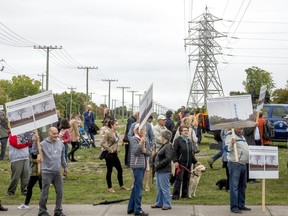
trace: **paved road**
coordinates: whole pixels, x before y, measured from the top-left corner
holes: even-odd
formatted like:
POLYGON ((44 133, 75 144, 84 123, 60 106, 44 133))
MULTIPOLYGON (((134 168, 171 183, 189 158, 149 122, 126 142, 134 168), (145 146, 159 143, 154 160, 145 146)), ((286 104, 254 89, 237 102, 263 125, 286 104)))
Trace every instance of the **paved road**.
MULTIPOLYGON (((173 205, 172 209, 164 211, 160 209, 151 209, 149 205, 143 205, 142 207, 144 211, 149 212, 149 216, 176 216, 174 215, 183 216, 230 216, 234 215, 235 216, 240 214, 234 214, 229 211, 229 206, 214 206, 192 205, 173 205)), ((127 205, 114 204, 112 205, 100 205, 96 206, 88 205, 63 205, 63 212, 67 216, 127 216, 127 205)), ((261 206, 248 206, 252 208, 252 211, 245 211, 240 215, 250 216, 288 216, 288 206, 266 206, 266 211, 262 213, 261 206)), ((1 211, 0 214, 2 216, 37 216, 38 211, 37 206, 33 205, 30 206, 30 209, 26 210, 18 210, 16 205, 3 205, 8 208, 8 212, 1 211)), ((51 216, 53 216, 53 205, 48 205, 48 211, 51 216)))

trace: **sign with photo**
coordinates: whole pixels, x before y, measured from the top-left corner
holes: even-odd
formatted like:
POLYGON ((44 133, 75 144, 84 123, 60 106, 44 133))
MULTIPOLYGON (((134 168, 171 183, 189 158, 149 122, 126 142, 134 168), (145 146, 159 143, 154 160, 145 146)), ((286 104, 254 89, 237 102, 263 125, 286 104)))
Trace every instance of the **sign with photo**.
POLYGON ((237 96, 224 97, 214 98, 207 98, 207 108, 209 117, 210 129, 212 130, 216 130, 230 128, 236 128, 253 127, 255 126, 255 122, 253 118, 253 113, 251 95, 241 95, 237 96))
POLYGON ((260 91, 259 98, 257 106, 257 109, 256 109, 258 112, 261 111, 261 110, 263 107, 266 94, 267 86, 265 85, 261 87, 260 91))
POLYGON ((51 90, 39 94, 20 99, 15 101, 9 102, 5 104, 7 112, 8 120, 10 124, 11 132, 14 135, 16 135, 30 131, 34 129, 39 128, 58 121, 55 105, 54 98, 51 90))
POLYGON ((249 178, 264 179, 278 179, 279 177, 279 173, 278 152, 278 147, 270 146, 249 146, 249 178))
POLYGON ((141 129, 145 124, 147 120, 151 114, 153 110, 153 83, 145 93, 140 102, 139 109, 139 124, 140 122, 139 128, 141 129))

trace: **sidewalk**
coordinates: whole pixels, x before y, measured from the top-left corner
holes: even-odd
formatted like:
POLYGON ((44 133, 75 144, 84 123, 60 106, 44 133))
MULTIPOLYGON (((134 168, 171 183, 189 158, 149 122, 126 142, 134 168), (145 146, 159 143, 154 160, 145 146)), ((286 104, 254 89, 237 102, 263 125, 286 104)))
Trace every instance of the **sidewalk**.
MULTIPOLYGON (((234 215, 235 216, 240 214, 234 214, 229 211, 229 206, 214 206, 192 205, 173 205, 172 209, 164 211, 160 209, 151 209, 149 205, 143 205, 142 207, 144 211, 149 213, 149 216, 176 216, 174 215, 183 216, 230 216, 234 215)), ((67 216, 127 216, 127 205, 112 204, 114 205, 99 205, 95 206, 89 205, 63 205, 63 213, 67 216)), ((252 208, 252 211, 245 211, 240 215, 250 216, 288 216, 288 206, 266 206, 266 211, 262 213, 261 206, 247 206, 252 208)), ((0 215, 7 216, 37 216, 38 211, 37 206, 33 205, 30 206, 30 209, 26 210, 18 210, 16 205, 4 205, 4 207, 8 208, 8 211, 1 211, 0 215)), ((48 211, 51 216, 53 216, 54 205, 48 205, 48 211)), ((130 216, 134 216, 133 214, 130 216)))

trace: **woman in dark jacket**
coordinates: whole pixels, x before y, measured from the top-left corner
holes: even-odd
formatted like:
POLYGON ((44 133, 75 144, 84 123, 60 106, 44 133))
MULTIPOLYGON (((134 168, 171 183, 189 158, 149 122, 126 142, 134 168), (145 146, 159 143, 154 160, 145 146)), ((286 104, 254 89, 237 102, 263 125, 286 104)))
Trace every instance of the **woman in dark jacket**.
POLYGON ((173 151, 172 145, 170 141, 172 135, 171 131, 167 130, 162 132, 162 141, 163 145, 162 146, 156 154, 154 166, 155 166, 156 174, 156 178, 157 196, 155 204, 150 207, 152 208, 162 208, 162 210, 167 210, 171 209, 170 185, 171 163, 173 151))
POLYGON ((192 143, 189 139, 188 137, 189 133, 189 128, 186 126, 182 126, 178 129, 181 135, 174 141, 173 150, 173 161, 175 164, 175 168, 179 170, 180 168, 180 172, 177 175, 175 180, 173 193, 172 198, 173 200, 179 199, 180 195, 180 191, 181 185, 182 183, 182 198, 189 198, 188 193, 190 176, 190 172, 192 163, 196 165, 197 161, 193 153, 192 152, 192 143))

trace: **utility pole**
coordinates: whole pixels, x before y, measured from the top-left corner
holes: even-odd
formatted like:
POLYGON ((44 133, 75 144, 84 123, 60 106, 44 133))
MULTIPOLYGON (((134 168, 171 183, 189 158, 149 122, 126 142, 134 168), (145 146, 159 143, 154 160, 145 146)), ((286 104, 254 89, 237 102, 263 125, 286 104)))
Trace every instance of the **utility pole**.
POLYGON ((145 94, 135 94, 135 96, 138 96, 139 102, 139 110, 140 108, 140 102, 142 98, 142 96, 145 94))
POLYGON ((43 45, 45 46, 34 46, 34 49, 39 49, 46 50, 46 54, 47 52, 46 57, 46 91, 48 91, 49 87, 49 55, 50 51, 54 50, 55 49, 62 49, 62 46, 59 47, 55 46, 47 46, 43 45))
POLYGON ((95 92, 91 92, 89 93, 90 97, 90 98, 92 102, 92 95, 96 93, 95 92))
POLYGON ((117 88, 121 88, 122 90, 122 122, 124 119, 124 91, 125 89, 129 89, 131 87, 127 87, 121 86, 123 87, 118 86, 117 88))
POLYGON ((215 39, 226 36, 221 33, 215 30, 214 25, 214 21, 218 21, 222 20, 218 18, 209 13, 207 6, 203 14, 192 21, 189 22, 189 36, 185 40, 185 48, 187 47, 196 46, 197 48, 192 52, 188 54, 189 60, 189 64, 193 61, 197 61, 197 63, 187 102, 187 106, 193 106, 199 107, 199 103, 203 103, 206 108, 207 106, 207 98, 216 95, 220 97, 224 96, 224 94, 222 86, 217 67, 218 62, 215 57, 215 55, 223 54, 220 52, 221 48, 215 39), (196 26, 192 26, 193 23, 196 26), (198 53, 195 52, 198 50, 198 53))
POLYGON ((116 103, 117 99, 112 99, 112 111, 114 118, 115 116, 115 112, 114 111, 116 107, 116 103))
POLYGON ((102 95, 104 98, 104 103, 107 107, 106 99, 108 96, 109 95, 102 95))
POLYGON ((127 92, 131 92, 132 94, 132 107, 131 112, 132 110, 132 116, 134 112, 134 93, 139 92, 137 91, 131 91, 133 90, 127 92))
POLYGON ((88 98, 88 87, 89 81, 88 83, 89 79, 88 79, 89 77, 89 70, 92 69, 98 69, 98 67, 91 66, 87 66, 83 67, 84 66, 79 66, 78 69, 85 69, 86 71, 86 106, 87 106, 89 101, 88 98))
POLYGON ((44 78, 45 74, 43 73, 41 74, 37 74, 37 76, 41 76, 41 92, 44 92, 44 86, 43 88, 44 82, 44 78))
POLYGON ((67 89, 70 89, 70 114, 69 118, 71 118, 72 108, 72 94, 73 90, 77 89, 72 87, 67 89))
POLYGON ((108 107, 110 110, 110 104, 111 90, 111 82, 118 82, 118 80, 110 79, 102 79, 102 81, 105 81, 109 83, 109 87, 108 102, 108 107))

